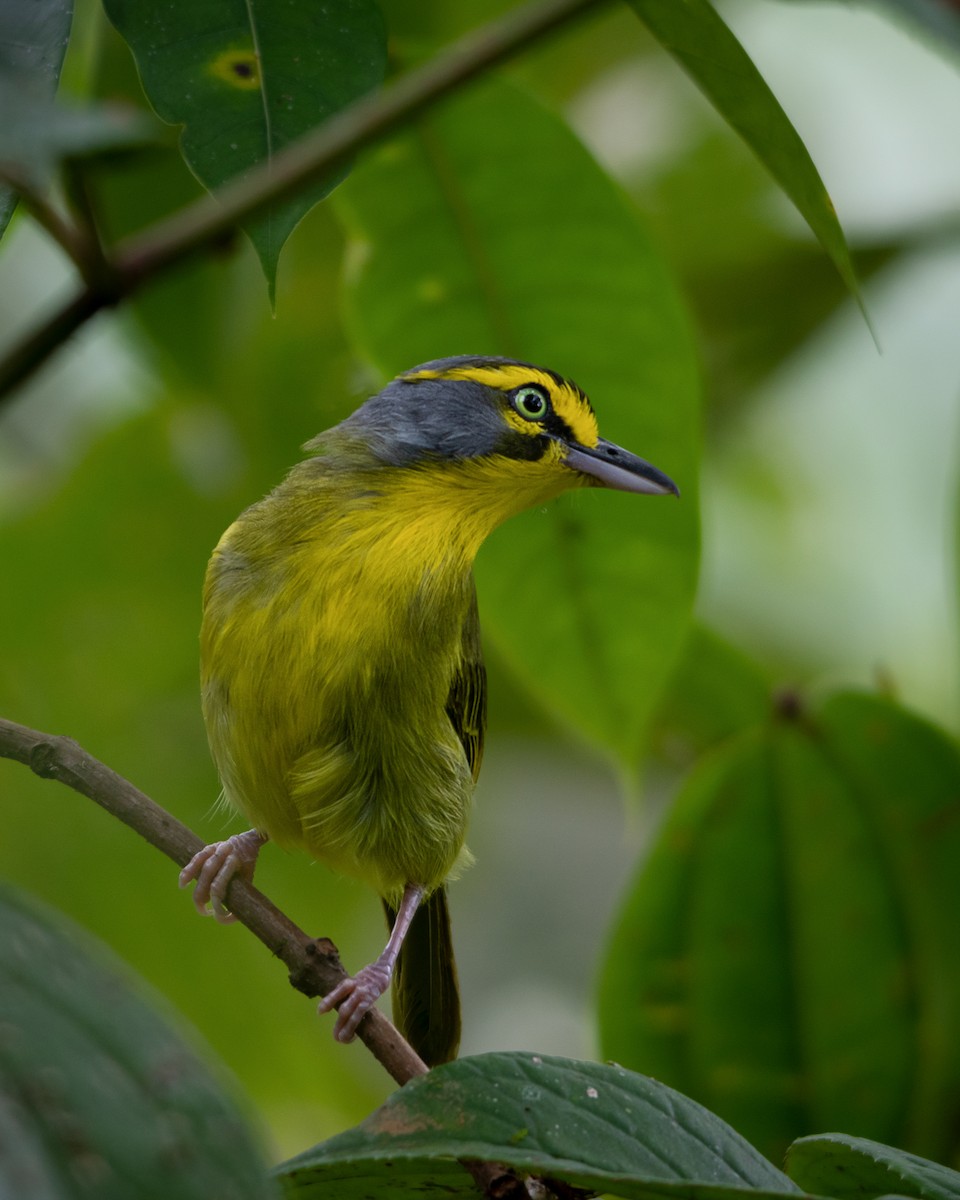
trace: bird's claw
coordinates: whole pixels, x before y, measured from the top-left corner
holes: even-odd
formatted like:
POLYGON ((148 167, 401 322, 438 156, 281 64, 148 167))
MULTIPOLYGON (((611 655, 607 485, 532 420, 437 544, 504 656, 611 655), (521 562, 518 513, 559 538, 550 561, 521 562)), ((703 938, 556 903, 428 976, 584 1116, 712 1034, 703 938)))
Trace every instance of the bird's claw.
POLYGON ((343 980, 319 1002, 318 1013, 325 1014, 336 1008, 338 1013, 333 1036, 342 1043, 352 1041, 362 1019, 389 987, 392 971, 378 961, 365 967, 354 976, 343 980))
POLYGON ((237 919, 225 906, 226 893, 232 880, 239 876, 251 882, 259 851, 265 840, 257 831, 251 830, 222 841, 210 844, 201 849, 179 873, 179 886, 183 888, 196 879, 193 901, 199 913, 206 916, 213 915, 219 923, 232 923, 237 919))

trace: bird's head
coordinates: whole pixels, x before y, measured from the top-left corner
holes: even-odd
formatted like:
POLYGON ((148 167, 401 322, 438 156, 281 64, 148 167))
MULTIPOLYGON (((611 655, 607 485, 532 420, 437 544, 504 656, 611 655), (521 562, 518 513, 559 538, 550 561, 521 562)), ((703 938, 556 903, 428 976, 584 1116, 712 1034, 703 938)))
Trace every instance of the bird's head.
POLYGON ((672 480, 645 460, 599 436, 596 418, 588 397, 576 384, 547 369, 504 358, 458 356, 425 363, 398 376, 339 426, 345 436, 358 439, 377 462, 388 467, 423 469, 420 473, 430 476, 432 468, 462 468, 461 480, 479 480, 518 490, 516 510, 576 486, 597 486, 648 494, 680 494, 672 480))

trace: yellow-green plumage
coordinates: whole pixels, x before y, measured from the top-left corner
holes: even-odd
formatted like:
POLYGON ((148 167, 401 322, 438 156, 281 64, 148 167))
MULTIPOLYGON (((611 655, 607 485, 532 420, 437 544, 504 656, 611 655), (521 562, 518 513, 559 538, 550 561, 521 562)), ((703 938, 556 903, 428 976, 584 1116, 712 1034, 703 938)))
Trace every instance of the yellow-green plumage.
POLYGON ((202 710, 227 801, 243 812, 259 833, 287 848, 300 847, 335 870, 367 881, 383 897, 391 922, 409 886, 418 885, 426 895, 407 935, 394 980, 397 1021, 430 1062, 453 1056, 459 1036, 459 1009, 444 886, 469 859, 464 843, 484 734, 485 690, 472 563, 483 539, 507 517, 573 486, 599 482, 586 457, 601 454, 593 412, 580 390, 549 372, 504 360, 456 359, 430 364, 401 377, 341 425, 310 444, 311 455, 227 530, 212 556, 205 582, 201 646, 202 710), (517 403, 524 392, 542 394, 549 417, 530 418, 517 403), (567 460, 578 453, 587 465, 575 470, 567 460))

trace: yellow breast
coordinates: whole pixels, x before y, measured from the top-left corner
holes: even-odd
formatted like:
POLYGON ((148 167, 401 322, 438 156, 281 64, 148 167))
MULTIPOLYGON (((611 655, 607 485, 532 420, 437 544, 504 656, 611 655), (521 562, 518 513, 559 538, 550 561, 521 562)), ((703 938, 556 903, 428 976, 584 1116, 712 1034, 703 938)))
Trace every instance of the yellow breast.
POLYGON ((558 493, 571 474, 557 462, 513 464, 505 460, 499 477, 484 464, 380 472, 376 479, 354 480, 347 491, 336 478, 305 488, 296 476, 242 516, 221 539, 208 568, 201 642, 203 705, 210 741, 228 800, 280 845, 302 847, 339 870, 361 876, 389 898, 412 879, 434 887, 448 876, 461 856, 473 786, 471 771, 445 710, 452 681, 461 664, 463 629, 473 600, 472 561, 489 530, 515 512, 558 493))

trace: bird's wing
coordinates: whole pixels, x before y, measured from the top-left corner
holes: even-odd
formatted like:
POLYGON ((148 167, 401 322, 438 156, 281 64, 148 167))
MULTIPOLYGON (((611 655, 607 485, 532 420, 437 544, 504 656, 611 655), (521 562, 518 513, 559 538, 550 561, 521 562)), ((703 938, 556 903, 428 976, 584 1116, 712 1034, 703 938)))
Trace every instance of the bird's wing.
POLYGON ((445 709, 463 747, 474 779, 478 777, 481 763, 486 722, 486 674, 482 656, 478 608, 475 592, 462 631, 462 655, 460 664, 452 681, 445 709))

